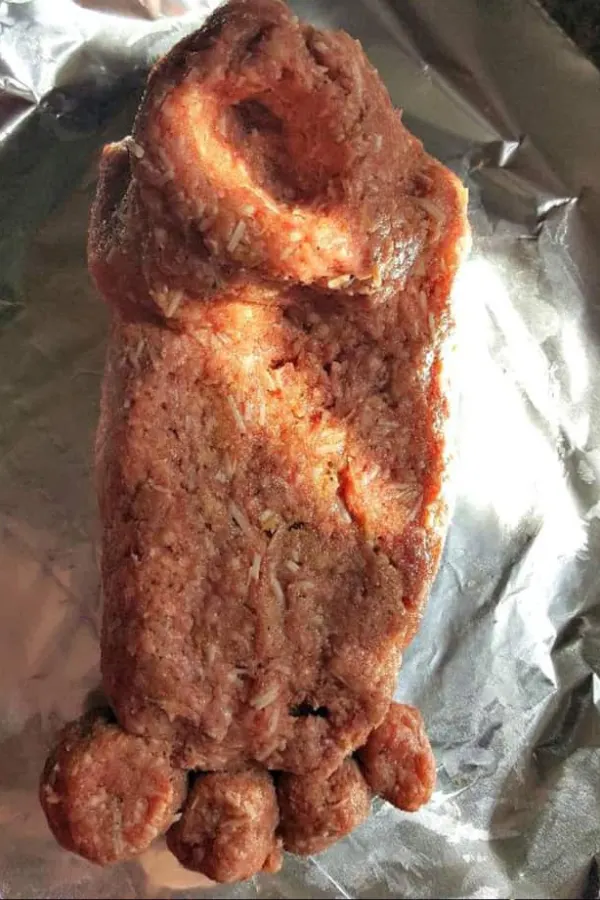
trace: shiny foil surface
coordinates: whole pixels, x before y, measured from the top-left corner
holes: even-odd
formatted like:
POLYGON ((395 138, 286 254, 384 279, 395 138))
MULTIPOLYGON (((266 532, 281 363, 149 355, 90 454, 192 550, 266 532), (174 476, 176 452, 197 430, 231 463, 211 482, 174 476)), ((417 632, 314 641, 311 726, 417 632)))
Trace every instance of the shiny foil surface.
POLYGON ((432 802, 417 815, 405 815, 378 801, 368 822, 329 852, 304 860, 288 857, 280 874, 222 888, 180 868, 159 844, 135 862, 103 870, 59 849, 49 832, 37 801, 38 774, 59 726, 94 701, 98 687, 100 591, 97 558, 98 523, 90 471, 108 316, 85 271, 85 238, 99 149, 105 141, 127 134, 147 69, 158 55, 204 20, 215 0, 0 0, 0 895, 6 898, 318 898, 597 898, 600 845, 600 311, 600 125, 600 75, 534 2, 518 0, 296 0, 296 12, 319 26, 343 27, 360 39, 412 130, 469 185, 474 246, 456 287, 458 416, 455 473, 456 504, 442 567, 422 625, 399 676, 397 696, 422 708, 438 762, 438 787, 432 802))

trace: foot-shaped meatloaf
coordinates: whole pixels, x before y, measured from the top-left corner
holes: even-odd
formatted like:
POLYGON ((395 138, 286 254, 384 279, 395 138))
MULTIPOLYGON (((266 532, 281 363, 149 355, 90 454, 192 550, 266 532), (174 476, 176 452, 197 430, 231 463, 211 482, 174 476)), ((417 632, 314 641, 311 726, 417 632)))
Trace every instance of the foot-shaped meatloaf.
POLYGON ((90 268, 112 316, 97 444, 97 485, 103 528, 102 572, 105 600, 102 642, 102 683, 113 709, 68 727, 45 769, 40 795, 51 826, 62 845, 100 863, 122 859, 142 850, 170 826, 168 845, 183 863, 222 882, 278 867, 281 846, 297 853, 319 852, 367 816, 372 790, 408 811, 428 800, 434 781, 434 762, 417 710, 391 703, 402 650, 412 639, 438 563, 446 522, 444 493, 448 407, 442 361, 453 331, 449 293, 466 242, 465 193, 456 179, 406 131, 380 80, 355 40, 300 24, 280 0, 232 0, 153 70, 131 137, 105 150, 90 231, 90 268))

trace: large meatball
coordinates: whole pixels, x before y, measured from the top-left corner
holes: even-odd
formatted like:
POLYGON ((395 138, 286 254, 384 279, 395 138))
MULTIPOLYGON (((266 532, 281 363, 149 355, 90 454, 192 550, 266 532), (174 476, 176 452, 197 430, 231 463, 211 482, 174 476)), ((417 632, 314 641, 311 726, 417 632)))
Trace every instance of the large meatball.
POLYGON ((52 831, 60 844, 93 862, 104 864, 131 857, 145 850, 156 836, 167 830, 184 798, 187 781, 186 773, 172 767, 168 745, 160 741, 136 736, 124 732, 103 713, 95 712, 64 728, 56 748, 47 761, 40 784, 40 800, 52 831))

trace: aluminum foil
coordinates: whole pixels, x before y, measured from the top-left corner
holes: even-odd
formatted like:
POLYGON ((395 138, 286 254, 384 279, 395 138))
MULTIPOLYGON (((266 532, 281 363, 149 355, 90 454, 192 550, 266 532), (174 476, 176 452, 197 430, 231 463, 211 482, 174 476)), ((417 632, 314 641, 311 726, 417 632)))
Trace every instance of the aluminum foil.
POLYGON ((214 0, 0 0, 0 894, 5 897, 274 897, 555 898, 598 897, 600 773, 600 567, 600 321, 597 304, 600 264, 593 249, 600 235, 600 76, 532 1, 504 0, 297 0, 296 12, 319 25, 343 27, 361 39, 409 124, 431 151, 460 173, 469 186, 474 248, 457 287, 460 407, 456 477, 457 503, 441 570, 417 640, 408 653, 398 684, 398 697, 421 706, 438 761, 438 789, 427 809, 408 817, 379 802, 370 819, 349 838, 316 859, 288 859, 281 873, 227 889, 179 869, 159 844, 136 862, 101 870, 57 848, 46 827, 36 796, 39 770, 59 725, 91 703, 98 685, 99 583, 96 556, 97 520, 89 470, 106 330, 106 314, 90 285, 84 258, 86 224, 100 146, 127 132, 148 65, 180 36, 201 24, 214 0))

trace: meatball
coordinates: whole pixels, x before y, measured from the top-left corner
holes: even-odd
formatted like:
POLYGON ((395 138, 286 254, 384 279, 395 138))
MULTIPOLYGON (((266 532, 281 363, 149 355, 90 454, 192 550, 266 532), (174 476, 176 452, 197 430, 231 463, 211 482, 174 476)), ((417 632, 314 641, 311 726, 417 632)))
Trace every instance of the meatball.
POLYGON ((285 849, 300 855, 308 855, 321 852, 357 827, 369 814, 371 795, 369 788, 356 762, 349 758, 327 778, 319 774, 300 776, 284 774, 279 777, 277 788, 281 817, 280 831, 285 849))
POLYGON ((435 761, 420 712, 412 706, 392 703, 388 713, 382 724, 373 731, 364 747, 357 752, 366 780, 374 792, 401 810, 412 812, 417 810, 430 799, 435 785, 435 761))
POLYGON ((156 836, 167 830, 184 799, 187 781, 186 773, 172 767, 168 746, 160 741, 126 734, 103 713, 95 712, 64 728, 56 748, 47 761, 40 783, 40 800, 52 832, 61 845, 95 863, 105 864, 131 857, 145 850, 156 836))
POLYGON ((185 867, 202 873, 217 882, 228 883, 245 880, 262 870, 277 871, 282 863, 279 842, 275 835, 278 819, 277 798, 272 781, 267 771, 256 766, 234 773, 211 773, 199 776, 191 790, 181 818, 168 832, 167 841, 169 848, 185 867))

